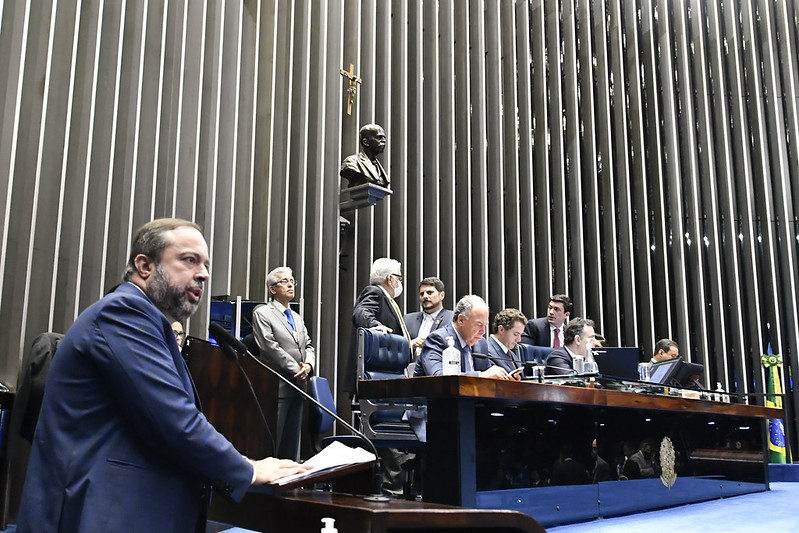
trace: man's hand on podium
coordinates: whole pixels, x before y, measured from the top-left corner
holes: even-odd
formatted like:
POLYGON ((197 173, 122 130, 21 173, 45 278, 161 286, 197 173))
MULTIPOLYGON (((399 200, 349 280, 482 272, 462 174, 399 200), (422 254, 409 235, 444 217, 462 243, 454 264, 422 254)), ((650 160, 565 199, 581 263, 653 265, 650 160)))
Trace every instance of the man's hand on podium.
POLYGON ((310 470, 312 466, 297 463, 291 460, 285 459, 279 459, 272 457, 268 457, 257 461, 247 458, 247 459, 253 466, 255 473, 255 478, 252 485, 261 485, 266 483, 270 483, 280 478, 290 475, 303 472, 310 470))

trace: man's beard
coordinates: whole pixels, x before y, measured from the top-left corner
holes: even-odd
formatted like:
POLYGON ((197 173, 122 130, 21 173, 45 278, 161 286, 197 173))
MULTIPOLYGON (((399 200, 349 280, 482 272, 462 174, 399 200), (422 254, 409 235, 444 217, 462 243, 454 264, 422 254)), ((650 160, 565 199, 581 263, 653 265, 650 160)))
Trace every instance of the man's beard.
POLYGON ((183 322, 195 313, 199 306, 199 302, 193 303, 188 300, 187 290, 196 286, 202 287, 201 282, 196 282, 184 287, 177 287, 170 284, 168 274, 159 263, 155 268, 153 275, 144 292, 157 307, 165 314, 172 319, 183 322))

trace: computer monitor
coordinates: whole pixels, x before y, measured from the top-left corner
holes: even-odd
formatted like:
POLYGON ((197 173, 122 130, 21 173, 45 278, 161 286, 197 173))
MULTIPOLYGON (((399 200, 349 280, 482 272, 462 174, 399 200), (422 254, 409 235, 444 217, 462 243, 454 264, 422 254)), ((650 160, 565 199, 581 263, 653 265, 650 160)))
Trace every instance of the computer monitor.
POLYGON ((603 347, 594 349, 593 353, 599 369, 599 373, 604 376, 620 378, 626 380, 638 380, 638 363, 640 359, 640 349, 637 347, 603 347))
POLYGON ((675 359, 654 364, 651 373, 651 382, 666 385, 677 386, 691 388, 701 388, 700 380, 703 370, 703 365, 687 362, 680 358, 675 359))

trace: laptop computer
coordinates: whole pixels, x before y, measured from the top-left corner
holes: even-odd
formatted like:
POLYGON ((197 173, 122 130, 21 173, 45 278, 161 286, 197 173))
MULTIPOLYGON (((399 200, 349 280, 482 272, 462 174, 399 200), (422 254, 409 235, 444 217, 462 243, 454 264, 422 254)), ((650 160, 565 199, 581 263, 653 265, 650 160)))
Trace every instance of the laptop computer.
POLYGON ((640 358, 640 348, 636 347, 604 347, 593 350, 594 358, 597 363, 599 369, 599 373, 604 376, 613 377, 628 380, 638 380, 638 365, 640 358))

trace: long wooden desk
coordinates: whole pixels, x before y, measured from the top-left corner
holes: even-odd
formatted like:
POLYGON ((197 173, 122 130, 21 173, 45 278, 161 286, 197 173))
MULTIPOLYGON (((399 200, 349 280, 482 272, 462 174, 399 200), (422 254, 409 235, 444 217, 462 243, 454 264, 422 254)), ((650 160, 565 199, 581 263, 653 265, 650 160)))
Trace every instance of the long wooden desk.
POLYGON ((622 391, 528 382, 512 382, 466 376, 445 376, 359 382, 359 395, 366 399, 415 398, 428 404, 426 459, 422 491, 426 501, 476 508, 501 508, 521 510, 538 519, 545 526, 614 515, 768 489, 765 423, 768 418, 782 418, 782 410, 770 408, 622 391), (594 484, 540 487, 557 463, 559 451, 572 448, 574 460, 590 468, 592 439, 598 439, 599 451, 611 465, 625 442, 640 443, 645 437, 654 440, 657 454, 663 437, 669 437, 675 449, 678 477, 673 487, 667 489, 659 478, 612 481, 594 484))

